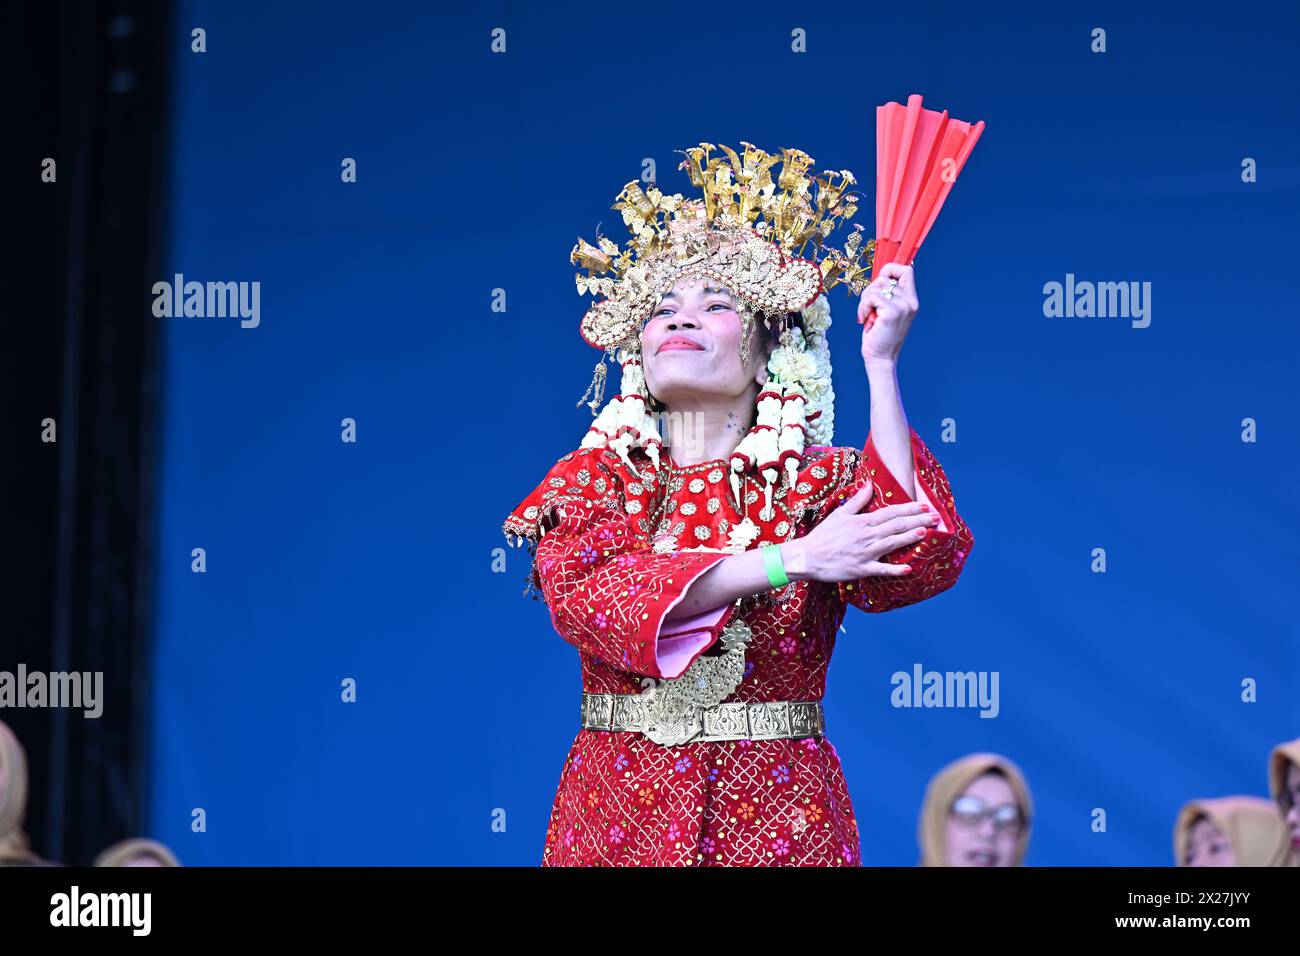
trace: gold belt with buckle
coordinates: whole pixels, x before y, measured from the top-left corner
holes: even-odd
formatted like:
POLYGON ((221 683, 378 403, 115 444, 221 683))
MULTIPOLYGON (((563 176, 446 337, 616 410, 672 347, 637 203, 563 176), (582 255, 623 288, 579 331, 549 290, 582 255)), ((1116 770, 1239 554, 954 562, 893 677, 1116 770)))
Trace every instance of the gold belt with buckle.
POLYGON ((693 708, 683 713, 657 714, 651 703, 653 696, 644 694, 604 694, 583 692, 580 723, 584 729, 640 732, 655 742, 669 747, 686 743, 743 740, 761 740, 823 736, 826 731, 822 701, 728 702, 693 708))
POLYGON ((722 655, 697 657, 680 677, 652 681, 641 694, 616 694, 582 693, 581 722, 584 729, 640 732, 657 744, 669 746, 698 742, 800 738, 824 735, 824 716, 821 701, 763 702, 727 701, 743 680, 746 648, 754 635, 744 620, 736 616, 720 635, 722 655))

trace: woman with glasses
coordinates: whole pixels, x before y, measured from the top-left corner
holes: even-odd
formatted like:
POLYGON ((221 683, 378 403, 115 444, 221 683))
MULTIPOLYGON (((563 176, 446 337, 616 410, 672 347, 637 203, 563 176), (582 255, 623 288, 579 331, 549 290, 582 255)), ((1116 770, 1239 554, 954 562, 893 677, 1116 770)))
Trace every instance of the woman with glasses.
POLYGON ((1023 775, 1014 763, 997 754, 981 753, 967 756, 947 765, 930 782, 923 805, 919 826, 922 866, 1022 866, 1028 845, 1032 803, 1023 775))

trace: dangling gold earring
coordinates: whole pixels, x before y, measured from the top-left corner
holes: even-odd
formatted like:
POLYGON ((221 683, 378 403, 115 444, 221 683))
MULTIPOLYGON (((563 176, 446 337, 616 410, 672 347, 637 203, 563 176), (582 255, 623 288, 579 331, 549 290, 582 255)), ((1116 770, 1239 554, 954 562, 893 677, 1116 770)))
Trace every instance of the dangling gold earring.
POLYGON ((741 310, 742 332, 739 357, 742 368, 747 364, 754 332, 755 320, 752 312, 748 305, 743 305, 741 310))
POLYGON ((766 352, 760 363, 759 376, 757 379, 760 390, 768 383, 771 378, 771 374, 768 367, 775 348, 767 349, 766 347, 770 342, 771 331, 765 327, 765 333, 768 337, 768 341, 765 344, 764 349, 766 352))

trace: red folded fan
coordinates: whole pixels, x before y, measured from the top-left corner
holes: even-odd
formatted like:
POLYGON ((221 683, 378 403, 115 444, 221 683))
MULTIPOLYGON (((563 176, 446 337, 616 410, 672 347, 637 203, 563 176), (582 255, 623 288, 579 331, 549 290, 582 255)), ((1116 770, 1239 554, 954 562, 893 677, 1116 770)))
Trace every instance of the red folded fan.
POLYGON ((891 102, 877 108, 877 147, 876 242, 872 276, 874 280, 883 265, 890 262, 911 263, 934 222, 955 181, 984 128, 984 121, 973 124, 949 118, 948 112, 922 109, 922 95, 912 94, 906 106, 891 102))

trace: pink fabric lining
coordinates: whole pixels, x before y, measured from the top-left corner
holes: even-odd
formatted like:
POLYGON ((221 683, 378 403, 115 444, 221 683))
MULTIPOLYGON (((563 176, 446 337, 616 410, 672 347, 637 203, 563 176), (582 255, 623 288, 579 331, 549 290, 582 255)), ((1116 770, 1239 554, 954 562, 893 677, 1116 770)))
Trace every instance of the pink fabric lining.
POLYGON ((715 639, 715 629, 731 605, 723 605, 693 616, 663 622, 656 645, 656 658, 659 671, 666 678, 675 678, 685 671, 691 660, 715 639))
POLYGON ((699 571, 682 589, 679 595, 664 610, 664 616, 660 618, 655 647, 656 663, 662 678, 674 679, 682 675, 697 656, 717 640, 718 633, 717 626, 733 606, 729 603, 688 617, 666 620, 667 614, 683 600, 696 580, 719 562, 713 562, 699 571))

